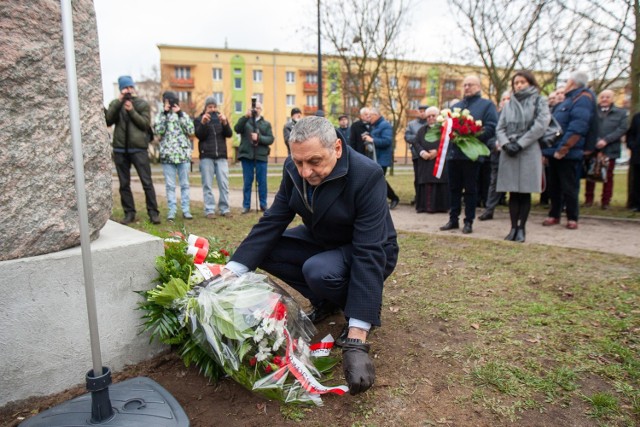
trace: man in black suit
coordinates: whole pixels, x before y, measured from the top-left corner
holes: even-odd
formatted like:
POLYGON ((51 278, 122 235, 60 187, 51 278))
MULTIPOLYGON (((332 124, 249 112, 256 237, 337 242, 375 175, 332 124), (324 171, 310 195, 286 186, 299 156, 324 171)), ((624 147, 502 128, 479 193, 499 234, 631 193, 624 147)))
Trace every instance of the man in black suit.
POLYGON ((330 122, 326 118, 311 116, 300 120, 293 129, 289 138, 291 154, 285 161, 282 183, 272 205, 237 249, 223 274, 240 274, 259 267, 284 281, 310 300, 314 308, 309 317, 316 323, 341 309, 349 320, 341 337, 335 342, 342 346, 344 373, 352 395, 365 391, 374 383, 375 371, 368 353, 367 335, 371 327, 380 325, 383 283, 395 267, 398 254, 397 237, 386 200, 386 183, 381 168, 375 163, 342 144, 330 122), (287 228, 297 213, 302 219, 303 225, 287 228))

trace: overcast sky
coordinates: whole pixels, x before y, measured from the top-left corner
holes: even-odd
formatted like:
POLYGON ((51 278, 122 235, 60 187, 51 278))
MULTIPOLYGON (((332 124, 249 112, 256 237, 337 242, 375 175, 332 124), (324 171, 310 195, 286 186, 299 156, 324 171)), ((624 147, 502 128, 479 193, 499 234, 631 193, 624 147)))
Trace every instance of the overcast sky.
MULTIPOLYGON (((159 65, 158 44, 166 44, 224 48, 225 43, 232 49, 278 50, 296 52, 316 52, 316 39, 304 28, 315 28, 317 20, 316 0, 243 0, 234 2, 217 0, 94 0, 97 19, 105 104, 113 98, 113 84, 119 75, 129 74, 135 79, 151 74, 152 65, 159 65)), ((415 0, 415 6, 411 14, 412 22, 409 34, 415 43, 419 58, 425 60, 441 60, 447 56, 443 48, 452 33, 456 33, 456 25, 445 2, 437 0, 415 0)))

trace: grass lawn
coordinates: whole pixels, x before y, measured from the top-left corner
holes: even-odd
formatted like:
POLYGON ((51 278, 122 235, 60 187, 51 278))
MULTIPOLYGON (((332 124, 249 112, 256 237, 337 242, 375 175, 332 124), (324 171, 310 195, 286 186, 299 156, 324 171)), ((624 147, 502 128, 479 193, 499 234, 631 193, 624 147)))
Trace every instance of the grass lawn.
MULTIPOLYGON (((283 405, 268 421, 274 426, 295 418, 302 425, 341 425, 364 426, 389 425, 505 425, 640 426, 640 264, 637 258, 537 245, 514 245, 507 242, 470 239, 457 236, 399 233, 400 251, 399 265, 385 284, 382 327, 371 336, 378 378, 373 390, 348 400, 326 399, 329 407, 305 409, 283 405)), ((135 228, 161 236, 187 225, 189 233, 218 237, 227 248, 234 248, 246 235, 258 215, 240 215, 234 210, 233 218, 204 219, 198 216, 192 221, 155 226, 147 222, 135 223, 135 228)), ((412 176, 397 175, 388 179, 407 203, 412 193, 412 176)), ((622 207, 626 181, 619 175, 613 212, 622 207)), ((114 217, 120 218, 123 214, 115 202, 114 217)), ((160 200, 163 217, 166 212, 166 201, 160 200)), ((137 194, 136 202, 143 206, 143 198, 137 194)), ((202 206, 193 202, 195 213, 202 206)))

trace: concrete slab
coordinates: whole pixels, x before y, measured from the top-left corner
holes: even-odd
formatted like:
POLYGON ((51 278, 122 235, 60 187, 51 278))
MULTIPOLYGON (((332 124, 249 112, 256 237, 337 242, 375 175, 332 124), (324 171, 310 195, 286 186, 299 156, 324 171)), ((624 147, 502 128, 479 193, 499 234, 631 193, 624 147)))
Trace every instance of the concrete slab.
MULTIPOLYGON (((8 402, 32 396, 56 393, 76 384, 84 383, 85 374, 92 368, 92 363, 81 254, 80 246, 51 254, 0 262, 0 407, 8 402)), ((128 364, 132 364, 151 357, 163 349, 159 344, 150 345, 148 335, 138 335, 141 314, 135 309, 141 298, 133 291, 151 289, 151 280, 155 277, 154 262, 156 257, 163 254, 163 243, 160 239, 108 220, 97 240, 91 243, 102 359, 104 365, 116 371, 128 364)))

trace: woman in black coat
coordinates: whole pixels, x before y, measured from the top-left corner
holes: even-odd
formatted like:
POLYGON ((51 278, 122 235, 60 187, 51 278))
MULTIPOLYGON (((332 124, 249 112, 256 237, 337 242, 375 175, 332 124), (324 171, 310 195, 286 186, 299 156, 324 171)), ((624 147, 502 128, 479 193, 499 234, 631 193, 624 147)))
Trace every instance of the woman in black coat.
POLYGON ((448 182, 446 178, 447 174, 443 173, 441 178, 436 178, 433 174, 436 159, 439 147, 439 141, 431 143, 425 140, 425 135, 430 128, 435 124, 439 111, 436 107, 431 107, 426 110, 426 116, 427 124, 418 130, 415 140, 415 146, 419 154, 416 166, 416 213, 424 213, 447 212, 450 206, 448 182))

